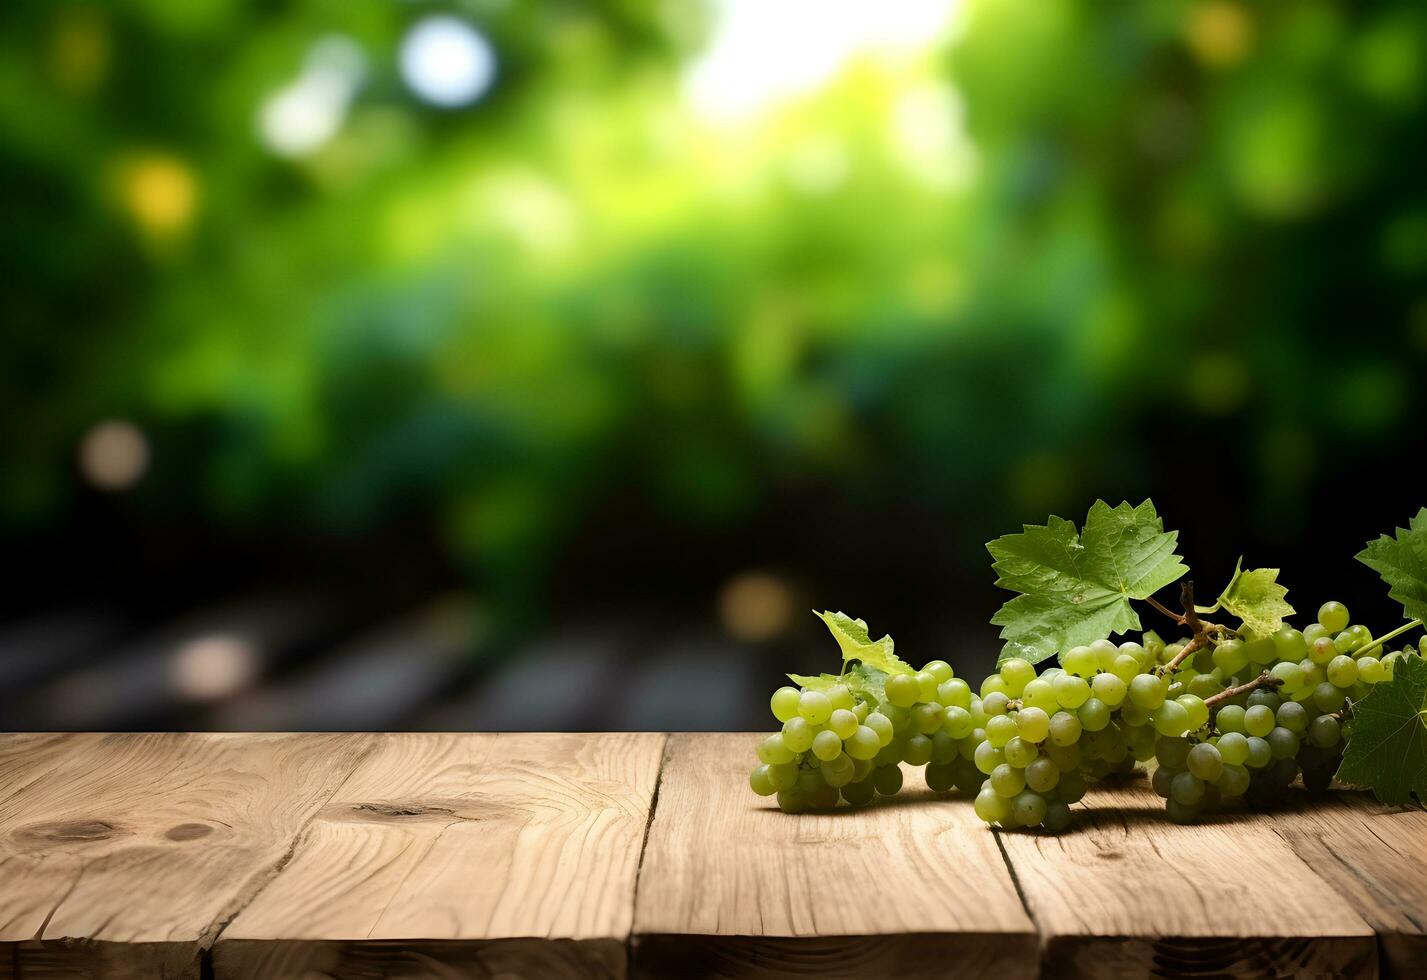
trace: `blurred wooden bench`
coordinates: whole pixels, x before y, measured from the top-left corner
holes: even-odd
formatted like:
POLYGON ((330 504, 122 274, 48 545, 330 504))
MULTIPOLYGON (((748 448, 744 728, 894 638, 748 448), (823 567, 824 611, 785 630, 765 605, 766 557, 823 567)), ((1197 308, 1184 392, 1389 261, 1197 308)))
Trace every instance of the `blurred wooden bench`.
POLYGON ((901 797, 862 810, 787 817, 746 789, 756 736, 629 734, 27 734, 0 736, 0 977, 821 976, 866 977, 1199 974, 1421 976, 1427 963, 1427 813, 1383 808, 1346 792, 1269 816, 1233 812, 1194 828, 1171 825, 1143 780, 1089 794, 1073 831, 1059 837, 989 831, 964 800, 937 798, 912 774, 901 797))

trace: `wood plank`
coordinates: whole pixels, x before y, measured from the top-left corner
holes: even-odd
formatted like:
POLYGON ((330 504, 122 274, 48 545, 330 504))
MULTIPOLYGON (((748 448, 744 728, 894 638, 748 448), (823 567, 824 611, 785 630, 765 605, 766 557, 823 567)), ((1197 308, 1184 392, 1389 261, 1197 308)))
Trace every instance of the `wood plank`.
POLYGON ((640 976, 930 976, 991 974, 1006 978, 1034 974, 1038 942, 995 841, 964 801, 940 801, 910 768, 902 795, 870 807, 827 814, 788 816, 748 791, 747 776, 757 735, 671 735, 656 811, 641 868, 635 915, 634 969, 640 976))
POLYGON ((348 776, 368 744, 369 736, 141 735, 0 735, 0 921, 0 975, 197 976, 200 953, 220 928, 279 869, 300 829, 348 776))
POLYGON ((1264 823, 1287 842, 1296 854, 1337 890, 1377 933, 1382 971, 1385 976, 1420 977, 1427 960, 1427 813, 1417 809, 1380 806, 1367 794, 1343 791, 1322 800, 1299 799, 1299 805, 1286 812, 1264 815, 1264 823))
POLYGON ((1075 808, 1075 828, 1059 836, 1027 832, 996 832, 1042 936, 1044 976, 1138 977, 1152 974, 1305 975, 1373 976, 1378 968, 1373 930, 1339 893, 1257 815, 1229 810, 1198 826, 1171 824, 1144 777, 1120 787, 1094 787, 1075 808))
POLYGON ((664 735, 406 734, 385 736, 307 829, 286 868, 224 931, 213 951, 216 977, 422 974, 537 976, 622 976, 632 917, 636 872, 659 771, 664 735))

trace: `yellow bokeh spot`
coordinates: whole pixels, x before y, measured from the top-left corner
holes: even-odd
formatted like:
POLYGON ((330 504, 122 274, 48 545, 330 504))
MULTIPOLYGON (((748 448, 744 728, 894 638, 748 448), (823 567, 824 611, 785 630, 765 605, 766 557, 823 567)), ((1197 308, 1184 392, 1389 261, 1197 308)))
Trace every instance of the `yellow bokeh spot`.
POLYGON ((121 194, 123 204, 141 230, 154 238, 169 239, 184 233, 191 225, 197 205, 198 191, 196 178, 190 167, 177 157, 163 153, 149 153, 134 158, 122 169, 121 194))
POLYGON ((1248 53, 1253 43, 1253 25, 1246 12, 1238 4, 1213 0, 1208 2, 1197 4, 1190 10, 1185 25, 1185 36, 1188 46, 1203 63, 1214 68, 1225 68, 1240 62, 1248 53))

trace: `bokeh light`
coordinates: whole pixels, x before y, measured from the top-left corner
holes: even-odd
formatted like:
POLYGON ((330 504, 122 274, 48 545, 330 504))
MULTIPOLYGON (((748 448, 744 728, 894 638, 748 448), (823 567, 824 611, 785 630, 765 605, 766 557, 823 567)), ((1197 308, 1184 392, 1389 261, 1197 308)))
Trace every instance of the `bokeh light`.
POLYGON ((495 81, 497 63, 495 51, 488 40, 471 24, 452 16, 436 15, 419 20, 401 42, 400 65, 403 79, 416 95, 425 101, 440 107, 453 108, 469 105, 480 99, 495 81))
POLYGON ((132 423, 125 420, 106 420, 95 425, 85 433, 79 444, 78 457, 79 468, 85 479, 96 488, 108 491, 120 491, 134 486, 143 476, 149 465, 150 451, 148 441, 141 430, 132 423))

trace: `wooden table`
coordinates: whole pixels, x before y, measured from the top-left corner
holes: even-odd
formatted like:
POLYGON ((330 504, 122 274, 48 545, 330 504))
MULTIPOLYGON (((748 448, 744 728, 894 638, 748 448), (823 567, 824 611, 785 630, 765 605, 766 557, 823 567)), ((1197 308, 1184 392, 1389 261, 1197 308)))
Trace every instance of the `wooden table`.
POLYGON ((756 739, 749 735, 242 734, 0 735, 0 977, 260 977, 845 976, 1252 974, 1423 976, 1427 969, 1427 813, 1385 809, 1348 792, 1272 816, 1232 813, 1195 828, 1170 825, 1144 783, 1091 791, 1074 831, 1059 837, 989 831, 964 800, 937 798, 913 775, 898 799, 858 811, 787 817, 747 791, 746 777, 756 739))

